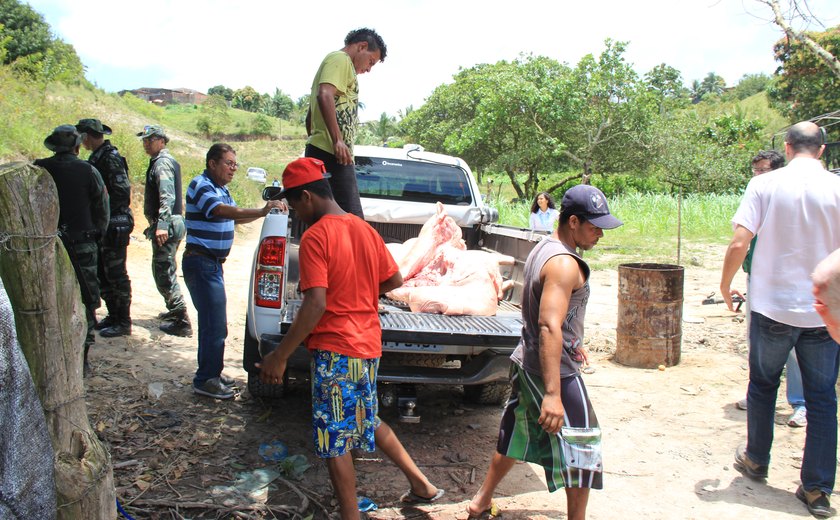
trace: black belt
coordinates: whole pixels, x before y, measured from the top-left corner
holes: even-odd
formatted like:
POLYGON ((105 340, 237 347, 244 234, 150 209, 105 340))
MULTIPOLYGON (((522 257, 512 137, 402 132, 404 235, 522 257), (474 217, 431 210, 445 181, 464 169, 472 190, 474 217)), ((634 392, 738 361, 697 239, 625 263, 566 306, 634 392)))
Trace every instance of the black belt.
POLYGON ((188 247, 186 247, 184 253, 184 257, 191 256, 201 256, 209 258, 222 264, 226 261, 226 258, 219 258, 214 255, 208 251, 203 249, 188 247))

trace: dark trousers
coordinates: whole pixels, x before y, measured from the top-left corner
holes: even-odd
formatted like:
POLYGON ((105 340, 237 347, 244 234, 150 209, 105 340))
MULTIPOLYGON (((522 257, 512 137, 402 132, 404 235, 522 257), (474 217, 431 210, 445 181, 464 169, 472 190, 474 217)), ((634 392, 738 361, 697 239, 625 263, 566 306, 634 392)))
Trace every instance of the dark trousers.
POLYGON ((324 162, 326 171, 332 175, 328 180, 330 184, 334 199, 343 210, 364 219, 356 178, 355 165, 342 165, 338 163, 334 155, 311 145, 306 145, 304 156, 318 159, 324 162))

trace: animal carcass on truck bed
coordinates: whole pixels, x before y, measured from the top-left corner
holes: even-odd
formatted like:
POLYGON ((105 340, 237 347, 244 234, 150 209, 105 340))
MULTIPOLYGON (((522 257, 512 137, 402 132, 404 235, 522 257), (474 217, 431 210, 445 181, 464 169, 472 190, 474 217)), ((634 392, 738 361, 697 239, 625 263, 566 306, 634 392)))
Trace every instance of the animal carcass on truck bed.
MULTIPOLYGON (((400 149, 359 146, 355 147, 356 176, 366 221, 377 230, 397 256, 406 281, 405 294, 381 299, 382 355, 378 377, 382 407, 397 403, 406 419, 417 418, 409 413, 416 404, 415 385, 438 384, 463 386, 466 397, 479 402, 501 402, 506 398, 510 355, 519 340, 522 325, 520 308, 522 271, 527 255, 545 233, 495 224, 499 214, 484 203, 470 168, 459 158, 426 152, 414 146, 400 149), (420 285, 422 279, 446 281, 448 285, 420 285)), ((283 338, 303 299, 298 286, 298 242, 306 226, 291 214, 270 214, 264 219, 259 245, 252 264, 252 288, 246 318, 243 364, 249 375, 249 391, 255 395, 282 395, 282 386, 261 384, 255 364, 283 338)), ((309 354, 303 346, 288 360, 288 378, 306 378, 309 373, 309 354)), ((280 189, 276 187, 265 188, 263 198, 272 198, 280 189)))
POLYGON ((397 262, 404 280, 404 285, 386 294, 393 300, 407 303, 412 311, 451 315, 472 315, 491 316, 496 315, 499 301, 513 284, 512 280, 504 281, 499 266, 513 266, 514 257, 480 250, 467 250, 460 229, 451 217, 447 216, 443 204, 437 202, 437 211, 423 226, 418 237, 389 249, 397 262))

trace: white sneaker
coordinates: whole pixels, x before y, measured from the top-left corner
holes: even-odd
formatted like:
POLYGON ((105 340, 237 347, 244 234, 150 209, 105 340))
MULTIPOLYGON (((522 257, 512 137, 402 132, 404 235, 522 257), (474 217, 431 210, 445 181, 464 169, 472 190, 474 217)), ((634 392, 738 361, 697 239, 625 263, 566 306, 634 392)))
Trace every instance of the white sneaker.
POLYGON ((791 427, 805 427, 807 424, 807 412, 805 406, 799 406, 794 409, 794 413, 789 417, 787 424, 791 427))
POLYGON ((738 409, 743 410, 747 410, 747 400, 745 397, 744 399, 737 401, 735 405, 738 409))

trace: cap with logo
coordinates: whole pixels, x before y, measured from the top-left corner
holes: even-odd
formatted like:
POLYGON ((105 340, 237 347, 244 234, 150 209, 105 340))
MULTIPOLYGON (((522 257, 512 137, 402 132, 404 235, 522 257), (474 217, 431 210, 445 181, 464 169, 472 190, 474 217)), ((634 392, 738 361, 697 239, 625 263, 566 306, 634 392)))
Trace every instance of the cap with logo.
POLYGON ((156 137, 160 137, 164 139, 168 139, 168 138, 162 126, 156 125, 146 125, 140 133, 139 131, 136 135, 142 138, 156 137))
POLYGON ((578 215, 583 217, 597 227, 604 229, 612 229, 623 225, 623 222, 612 215, 609 210, 606 198, 600 190, 590 185, 585 185, 581 184, 573 187, 566 191, 562 199, 561 206, 561 212, 570 215, 578 215))
POLYGON ((56 127, 50 135, 43 141, 46 148, 54 152, 67 152, 72 150, 81 143, 81 135, 73 125, 66 124, 56 127))
POLYGON ((83 133, 88 132, 92 132, 105 135, 113 134, 111 128, 104 124, 98 119, 89 118, 87 119, 80 119, 78 123, 74 126, 78 131, 83 133))
POLYGON ((310 157, 301 157, 289 163, 284 170, 282 176, 282 183, 283 189, 280 196, 284 195, 289 190, 319 180, 330 178, 332 176, 326 171, 324 162, 318 159, 310 157))

